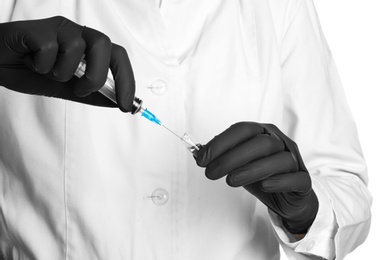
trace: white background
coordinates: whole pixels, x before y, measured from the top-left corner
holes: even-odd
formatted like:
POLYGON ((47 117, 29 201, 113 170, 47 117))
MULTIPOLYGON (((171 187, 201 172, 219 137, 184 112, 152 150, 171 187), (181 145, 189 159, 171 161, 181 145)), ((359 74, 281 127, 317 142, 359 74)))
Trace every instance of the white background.
POLYGON ((369 236, 363 244, 345 258, 349 260, 390 259, 390 169, 390 22, 390 0, 314 0, 324 33, 334 57, 342 80, 349 104, 356 121, 363 149, 368 166, 370 182, 369 187, 374 199, 372 211, 373 219, 369 236))

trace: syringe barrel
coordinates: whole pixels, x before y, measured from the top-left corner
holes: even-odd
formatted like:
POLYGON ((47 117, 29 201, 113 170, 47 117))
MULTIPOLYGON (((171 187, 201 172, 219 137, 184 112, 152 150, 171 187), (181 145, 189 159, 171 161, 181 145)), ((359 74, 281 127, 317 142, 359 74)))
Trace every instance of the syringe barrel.
MULTIPOLYGON (((115 87, 115 83, 113 79, 110 77, 108 75, 106 81, 103 86, 99 91, 99 92, 112 101, 112 102, 117 103, 116 98, 115 87)), ((135 97, 133 103, 132 110, 130 111, 133 115, 137 113, 141 110, 143 101, 137 97, 135 97)), ((86 67, 86 63, 83 59, 79 64, 79 65, 74 75, 80 78, 81 77, 85 74, 86 67)))

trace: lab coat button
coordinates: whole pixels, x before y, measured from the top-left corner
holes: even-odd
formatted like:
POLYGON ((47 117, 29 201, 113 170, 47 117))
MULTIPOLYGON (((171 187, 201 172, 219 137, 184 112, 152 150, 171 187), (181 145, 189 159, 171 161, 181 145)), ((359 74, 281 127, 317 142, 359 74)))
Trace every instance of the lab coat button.
POLYGON ((147 86, 151 91, 152 93, 158 96, 160 96, 166 93, 167 89, 167 85, 165 81, 160 79, 155 81, 149 86, 147 86))
POLYGON ((165 189, 159 188, 153 192, 151 196, 152 200, 155 205, 161 206, 167 203, 167 202, 169 198, 169 194, 165 189))

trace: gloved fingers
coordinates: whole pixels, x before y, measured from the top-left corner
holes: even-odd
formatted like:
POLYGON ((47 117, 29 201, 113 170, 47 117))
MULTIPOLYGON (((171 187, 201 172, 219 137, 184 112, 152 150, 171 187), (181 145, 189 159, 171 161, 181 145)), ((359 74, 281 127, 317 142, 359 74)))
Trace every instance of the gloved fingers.
POLYGON ((290 152, 283 151, 252 162, 245 165, 229 173, 226 180, 228 185, 233 187, 237 187, 246 185, 266 179, 274 175, 285 173, 294 172, 298 170, 298 166, 296 161, 290 152))
POLYGON ((104 84, 106 80, 108 72, 110 62, 111 52, 111 41, 107 36, 100 32, 90 28, 84 27, 82 34, 86 44, 85 55, 85 59, 87 64, 85 73, 77 82, 74 89, 76 95, 81 97, 86 96, 93 92, 98 91, 104 84))
POLYGON ((15 90, 19 92, 28 94, 33 93, 37 95, 41 95, 51 97, 63 97, 59 94, 68 88, 73 93, 71 85, 75 82, 71 82, 64 84, 48 78, 47 77, 37 76, 36 72, 35 72, 24 66, 17 69, 19 70, 5 68, 0 68, 0 84, 10 89, 15 90))
POLYGON ((19 21, 0 24, 0 54, 1 52, 0 63, 3 65, 7 64, 12 65, 25 65, 36 73, 45 74, 49 72, 53 66, 56 58, 58 47, 56 36, 56 29, 59 24, 58 20, 47 21, 50 19, 41 19, 43 20, 23 21, 19 21))
MULTIPOLYGON (((117 107, 117 105, 109 99, 104 96, 98 92, 93 92, 90 94, 86 96, 82 97, 80 97, 76 95, 71 87, 63 87, 65 85, 61 85, 62 87, 61 91, 56 94, 56 97, 81 103, 86 104, 97 106, 106 107, 117 107)), ((77 76, 72 78, 72 79, 66 82, 70 86, 74 85, 78 80, 77 76)))
POLYGON ((284 173, 271 176, 263 180, 259 183, 259 187, 265 192, 286 192, 305 193, 309 192, 311 189, 311 178, 307 172, 291 172, 289 173, 284 173))
POLYGON ((83 97, 76 96, 74 93, 73 88, 78 79, 76 76, 66 82, 59 82, 46 77, 37 77, 36 73, 26 67, 22 67, 17 70, 5 68, 0 68, 0 85, 4 86, 12 90, 16 90, 19 92, 29 94, 33 92, 37 95, 60 98, 86 104, 107 107, 116 107, 116 104, 112 102, 98 92, 94 92, 87 96, 83 97))
POLYGON ((125 49, 121 46, 112 43, 112 48, 110 64, 110 68, 114 77, 117 103, 121 111, 126 112, 130 112, 132 109, 135 92, 135 81, 132 67, 129 58, 125 49))
POLYGON ((0 68, 2 72, 0 76, 0 84, 12 90, 24 93, 62 98, 87 104, 112 107, 117 106, 112 102, 95 91, 102 87, 106 79, 110 62, 111 52, 111 43, 108 37, 101 33, 92 29, 81 26, 61 16, 57 16, 46 19, 0 23, 0 68), (84 53, 88 54, 86 58, 88 65, 86 69, 86 76, 79 79, 73 76, 84 53), (82 98, 74 93, 82 94, 82 98), (38 75, 37 72, 44 75, 38 75))
POLYGON ((224 176, 238 168, 255 160, 263 158, 276 153, 284 151, 284 143, 278 138, 274 135, 269 135, 259 134, 261 135, 256 135, 242 143, 227 151, 208 164, 206 170, 206 175, 209 179, 214 180, 218 179, 224 176))
POLYGON ((199 166, 205 167, 212 161, 223 154, 227 151, 251 138, 256 135, 264 133, 264 129, 260 124, 253 122, 241 122, 233 125, 220 134, 216 136, 200 150, 196 157, 196 161, 199 166))
POLYGON ((24 63, 33 71, 37 73, 44 74, 49 73, 53 67, 55 63, 59 45, 58 47, 57 39, 52 34, 48 34, 43 32, 33 34, 27 33, 23 40, 24 43, 31 52, 24 56, 24 63))
POLYGON ((82 27, 72 22, 73 21, 66 20, 58 33, 57 38, 59 48, 56 61, 50 73, 45 75, 57 81, 64 82, 70 80, 73 76, 84 54, 86 48, 86 44, 82 36, 82 27))
POLYGON ((278 137, 282 139, 285 144, 286 148, 286 150, 290 151, 291 153, 295 155, 296 159, 298 162, 300 169, 300 170, 304 171, 308 171, 307 170, 299 152, 299 150, 297 144, 293 141, 280 130, 279 128, 272 124, 265 124, 264 126, 268 132, 272 133, 278 136, 278 137))

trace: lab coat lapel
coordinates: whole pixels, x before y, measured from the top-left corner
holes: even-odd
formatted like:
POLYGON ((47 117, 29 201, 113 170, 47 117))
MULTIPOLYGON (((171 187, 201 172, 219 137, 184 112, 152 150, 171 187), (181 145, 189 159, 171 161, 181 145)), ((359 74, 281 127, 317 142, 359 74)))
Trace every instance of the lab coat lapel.
POLYGON ((146 1, 132 0, 130 1, 113 1, 111 5, 115 8, 120 19, 123 23, 127 31, 126 33, 130 34, 133 38, 137 40, 140 45, 160 61, 167 65, 174 65, 179 63, 174 53, 172 44, 170 43, 166 28, 165 27, 163 19, 160 12, 158 3, 155 1, 146 1))

